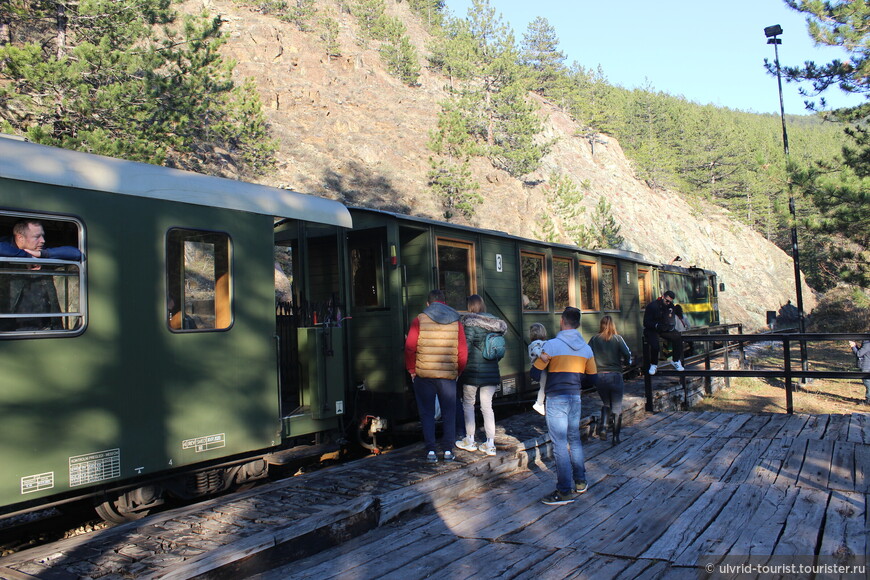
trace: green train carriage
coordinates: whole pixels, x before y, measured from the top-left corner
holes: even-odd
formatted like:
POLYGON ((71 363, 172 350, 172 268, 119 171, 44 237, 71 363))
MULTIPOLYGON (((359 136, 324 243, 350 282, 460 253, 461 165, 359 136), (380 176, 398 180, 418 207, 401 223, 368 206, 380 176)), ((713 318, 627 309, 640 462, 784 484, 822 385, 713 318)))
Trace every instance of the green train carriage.
POLYGON ((139 517, 169 494, 191 498, 265 476, 268 458, 290 445, 322 443, 328 434, 341 435, 346 384, 346 354, 342 335, 311 321, 314 306, 332 300, 344 301, 343 232, 352 225, 348 211, 338 203, 262 186, 36 145, 11 138, 0 138, 0 230, 8 233, 19 219, 37 219, 44 225, 48 246, 75 245, 85 253, 83 262, 0 257, 0 288, 8 288, 12 280, 28 276, 48 281, 58 293, 57 312, 23 313, 7 300, 0 305, 0 457, 0 514, 93 495, 101 516, 113 521, 139 517), (278 337, 275 295, 278 249, 294 258, 287 264, 292 310, 283 340, 278 337), (23 326, 24 314, 61 323, 23 326), (333 260, 328 278, 320 275, 326 258, 333 260), (282 359, 295 361, 291 368, 278 368, 282 359))
POLYGON ((404 338, 412 318, 423 310, 428 292, 435 287, 444 290, 449 304, 461 312, 465 310, 465 298, 472 293, 484 297, 488 311, 507 322, 507 356, 499 363, 503 381, 495 398, 515 402, 529 399, 535 386, 528 381, 528 327, 533 323, 543 323, 552 337, 558 332, 560 315, 565 306, 578 306, 583 312, 581 332, 587 338, 597 332, 601 315, 613 315, 618 328, 634 352, 641 354, 643 308, 652 298, 657 265, 632 252, 610 250, 596 251, 526 239, 496 231, 462 226, 378 210, 351 208, 355 228, 347 236, 350 264, 351 302, 348 309, 353 318, 349 326, 352 355, 351 377, 366 400, 367 415, 384 419, 381 424, 392 424, 411 418, 417 413, 403 357, 404 338))

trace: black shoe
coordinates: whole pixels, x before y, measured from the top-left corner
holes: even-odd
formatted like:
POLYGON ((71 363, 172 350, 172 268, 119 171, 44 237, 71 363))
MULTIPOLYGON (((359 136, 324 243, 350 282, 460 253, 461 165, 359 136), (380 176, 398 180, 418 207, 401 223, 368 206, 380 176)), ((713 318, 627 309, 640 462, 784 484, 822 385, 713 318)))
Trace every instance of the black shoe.
POLYGON ((560 492, 558 490, 542 498, 541 503, 548 505, 563 505, 574 502, 575 500, 571 492, 566 493, 560 492))

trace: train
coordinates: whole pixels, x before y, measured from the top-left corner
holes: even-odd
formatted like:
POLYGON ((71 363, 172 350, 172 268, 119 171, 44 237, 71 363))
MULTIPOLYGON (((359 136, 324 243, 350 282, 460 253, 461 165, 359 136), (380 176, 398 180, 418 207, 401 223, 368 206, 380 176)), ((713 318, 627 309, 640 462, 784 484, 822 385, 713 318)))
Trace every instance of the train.
POLYGON ((449 305, 464 311, 466 296, 477 293, 508 326, 498 402, 524 404, 535 395, 528 376, 527 328, 537 321, 556 334, 561 311, 568 305, 582 308, 582 334, 595 334, 601 315, 610 313, 634 352, 641 352, 643 307, 666 289, 674 290, 694 326, 719 323, 716 272, 657 264, 636 253, 617 250, 591 250, 379 210, 356 207, 294 191, 40 145, 6 135, 0 138, 0 238, 11 234, 16 223, 36 220, 43 226, 47 247, 72 246, 82 251, 82 260, 0 256, 0 462, 0 518, 89 498, 102 518, 116 523, 141 518, 169 498, 192 499, 251 484, 291 460, 356 442, 377 452, 380 437, 417 419, 412 386, 403 364, 404 336, 432 288, 444 289, 449 305), (23 312, 9 289, 23 280, 50 286, 56 296, 50 308, 23 312))

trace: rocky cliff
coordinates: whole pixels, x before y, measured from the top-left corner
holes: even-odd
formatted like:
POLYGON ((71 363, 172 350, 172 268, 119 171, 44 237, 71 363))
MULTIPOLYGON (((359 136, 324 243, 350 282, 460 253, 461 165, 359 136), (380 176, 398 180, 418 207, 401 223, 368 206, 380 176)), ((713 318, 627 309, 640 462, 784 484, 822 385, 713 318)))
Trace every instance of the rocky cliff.
MULTIPOLYGON (((429 133, 435 126, 446 79, 423 68, 419 87, 406 87, 385 72, 375 47, 366 45, 353 18, 329 0, 317 1, 318 8, 340 22, 341 57, 328 57, 317 32, 300 32, 294 26, 230 0, 186 0, 183 10, 222 15, 229 38, 224 53, 237 61, 236 78, 255 78, 275 137, 281 142, 277 170, 259 181, 360 205, 443 219, 439 202, 426 186, 429 152, 426 147, 429 133)), ((724 321, 742 322, 752 328, 763 327, 765 310, 776 310, 795 295, 792 258, 715 206, 686 202, 675 192, 651 189, 636 178, 617 140, 603 136, 594 145, 576 135, 580 129, 570 117, 539 99, 546 128, 544 137, 558 140, 538 171, 520 182, 479 159, 474 167, 485 200, 470 224, 533 238, 538 230, 536 218, 548 209, 542 183, 554 170, 589 185, 583 201, 589 215, 601 195, 607 198, 629 248, 653 261, 668 262, 680 255, 680 265, 695 265, 717 271, 727 290, 719 296, 724 321)), ((421 55, 425 55, 427 34, 405 3, 388 2, 388 12, 404 21, 421 55)), ((812 291, 804 285, 805 309, 809 312, 815 303, 812 291)))

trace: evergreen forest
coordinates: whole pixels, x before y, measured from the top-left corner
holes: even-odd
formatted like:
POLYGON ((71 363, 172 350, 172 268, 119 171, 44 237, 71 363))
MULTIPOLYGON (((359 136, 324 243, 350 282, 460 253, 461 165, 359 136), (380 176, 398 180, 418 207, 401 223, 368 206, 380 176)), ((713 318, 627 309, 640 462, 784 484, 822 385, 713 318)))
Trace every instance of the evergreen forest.
MULTIPOLYGON (((352 18, 363 40, 377 47, 385 69, 410 88, 416 87, 423 67, 443 75, 448 97, 439 104, 438 125, 422 136, 431 152, 428 184, 443 203, 445 216, 472 215, 481 198, 470 170, 470 160, 482 158, 519 180, 538 169, 553 144, 544 139, 535 94, 568 114, 583 128, 578 135, 593 148, 603 134, 616 138, 632 161, 635 175, 650 186, 678 192, 687 199, 714 202, 790 253, 791 196, 799 225, 812 231, 801 249, 801 263, 811 286, 823 290, 844 281, 868 287, 870 139, 863 129, 870 110, 862 108, 787 116, 789 156, 784 153, 781 117, 698 104, 649 86, 629 90, 609 83, 605 71, 566 60, 552 25, 538 17, 518 36, 490 0, 474 0, 466 15, 451 15, 441 0, 405 0, 430 34, 424 49, 410 38, 406 25, 386 11, 388 0, 233 0, 240 5, 280 19, 317 38, 327 57, 340 56, 339 19, 352 18)), ((276 150, 253 81, 233 82, 234 63, 221 57, 220 48, 226 40, 219 16, 177 16, 171 0, 7 0, 0 4, 0 130, 41 143, 205 172, 222 172, 229 163, 251 176, 268 171, 276 150)), ((823 65, 812 63, 784 69, 786 79, 814 82, 819 93, 832 88, 867 94, 868 3, 783 1, 811 18, 815 40, 844 48, 850 58, 823 65)), ((606 201, 585 217, 577 206, 585 185, 554 174, 546 184, 556 195, 559 221, 572 224, 572 241, 588 247, 620 246, 619 231, 606 201)))

